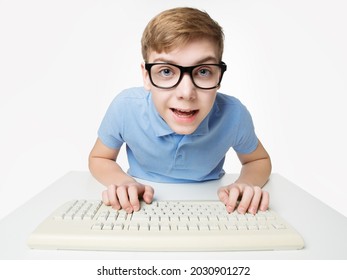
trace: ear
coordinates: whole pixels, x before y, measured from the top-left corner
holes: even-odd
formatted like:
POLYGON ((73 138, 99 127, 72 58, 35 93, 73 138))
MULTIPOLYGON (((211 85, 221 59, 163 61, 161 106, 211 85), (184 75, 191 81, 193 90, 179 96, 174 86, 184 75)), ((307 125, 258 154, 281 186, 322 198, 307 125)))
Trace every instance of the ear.
POLYGON ((141 66, 142 74, 144 86, 145 89, 149 91, 151 87, 151 84, 148 71, 145 68, 145 63, 143 62, 142 61, 141 66))

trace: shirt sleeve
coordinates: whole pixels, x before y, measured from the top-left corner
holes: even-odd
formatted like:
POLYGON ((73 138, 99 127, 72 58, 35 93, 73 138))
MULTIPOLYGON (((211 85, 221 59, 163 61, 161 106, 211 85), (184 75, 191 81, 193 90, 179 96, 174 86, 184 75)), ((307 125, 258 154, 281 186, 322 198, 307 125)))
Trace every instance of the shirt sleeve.
POLYGON ((124 106, 122 98, 116 96, 112 102, 107 110, 98 130, 98 136, 102 143, 108 147, 114 149, 119 149, 124 142, 122 135, 123 133, 124 106))
POLYGON ((249 112, 245 106, 241 105, 239 117, 239 124, 237 132, 237 137, 235 145, 234 144, 233 149, 238 153, 244 154, 248 154, 252 152, 257 148, 258 144, 258 139, 256 135, 254 126, 252 118, 249 112))

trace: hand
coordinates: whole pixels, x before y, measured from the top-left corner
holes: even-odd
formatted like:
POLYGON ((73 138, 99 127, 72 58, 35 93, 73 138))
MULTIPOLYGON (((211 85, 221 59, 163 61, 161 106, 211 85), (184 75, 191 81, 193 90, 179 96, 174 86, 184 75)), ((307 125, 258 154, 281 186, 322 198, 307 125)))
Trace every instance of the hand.
POLYGON ((153 199, 154 189, 150 186, 144 185, 137 182, 131 182, 121 185, 110 185, 107 189, 102 192, 102 199, 105 205, 110 206, 113 208, 118 210, 122 208, 128 213, 132 213, 134 211, 138 211, 140 208, 140 203, 139 198, 143 198, 146 203, 151 203, 153 199))
POLYGON ((269 193, 256 186, 250 186, 246 184, 234 183, 228 186, 223 187, 218 190, 218 197, 226 206, 227 211, 231 214, 236 208, 239 213, 243 214, 248 212, 255 215, 258 210, 264 211, 268 209, 269 203, 269 193))

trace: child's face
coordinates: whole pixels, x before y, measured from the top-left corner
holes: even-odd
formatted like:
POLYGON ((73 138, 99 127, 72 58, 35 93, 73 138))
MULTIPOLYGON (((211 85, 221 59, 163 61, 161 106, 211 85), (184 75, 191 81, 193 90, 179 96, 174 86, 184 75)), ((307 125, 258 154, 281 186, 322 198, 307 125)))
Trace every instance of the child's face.
MULTIPOLYGON (((150 80, 149 75, 142 63, 142 69, 145 88, 152 92, 152 99, 157 110, 160 115, 174 132, 178 134, 190 134, 194 132, 210 111, 214 103, 216 96, 217 88, 206 90, 195 87, 189 74, 185 73, 182 79, 178 85, 171 89, 161 89, 153 86, 150 80)), ((193 66, 198 64, 219 63, 217 47, 211 40, 205 39, 200 39, 191 42, 184 46, 175 49, 167 53, 163 53, 151 52, 148 57, 148 63, 171 63, 182 66, 193 66)))

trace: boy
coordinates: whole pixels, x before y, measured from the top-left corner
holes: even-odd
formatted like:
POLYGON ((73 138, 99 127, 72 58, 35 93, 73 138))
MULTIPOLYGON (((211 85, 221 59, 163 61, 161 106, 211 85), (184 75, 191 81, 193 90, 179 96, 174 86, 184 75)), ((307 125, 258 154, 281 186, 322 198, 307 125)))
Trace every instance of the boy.
POLYGON ((251 116, 245 107, 235 98, 218 92, 226 66, 222 61, 224 35, 221 27, 204 12, 191 8, 177 8, 162 12, 150 21, 144 31, 142 39, 142 54, 145 62, 141 65, 144 84, 144 88, 134 88, 126 90, 117 96, 111 104, 99 128, 97 140, 89 156, 89 166, 91 173, 108 188, 102 194, 103 203, 117 209, 123 208, 129 213, 139 210, 141 197, 148 204, 153 200, 154 191, 152 187, 137 182, 135 178, 141 178, 149 181, 166 182, 194 182, 219 179, 224 175, 223 166, 226 152, 232 147, 236 152, 242 164, 240 175, 236 181, 218 190, 218 197, 226 206, 228 212, 236 210, 241 213, 249 212, 254 214, 259 210, 267 210, 269 203, 269 194, 261 189, 268 180, 271 170, 271 164, 269 156, 255 134, 251 116), (124 172, 118 164, 117 159, 121 145, 126 143, 129 166, 128 174, 124 172))

